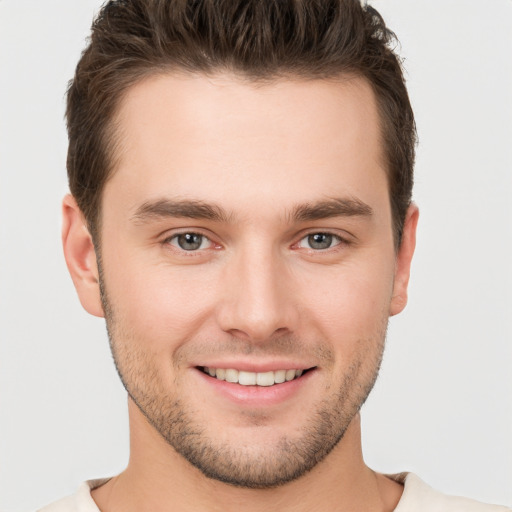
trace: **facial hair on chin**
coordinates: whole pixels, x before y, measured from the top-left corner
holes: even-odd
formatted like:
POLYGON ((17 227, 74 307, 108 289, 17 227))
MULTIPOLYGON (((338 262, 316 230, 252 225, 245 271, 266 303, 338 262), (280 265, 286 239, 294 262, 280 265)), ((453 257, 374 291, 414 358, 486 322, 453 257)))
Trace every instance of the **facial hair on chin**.
MULTIPOLYGON (((177 392, 173 393, 164 385, 155 364, 148 353, 138 347, 134 335, 122 326, 106 293, 101 271, 100 274, 100 289, 110 343, 117 371, 128 394, 148 421, 169 445, 207 477, 239 487, 264 489, 279 486, 303 476, 327 456, 341 440, 352 420, 359 411, 375 383, 381 363, 386 333, 387 317, 382 319, 381 325, 370 339, 359 340, 358 356, 353 362, 337 387, 308 411, 308 418, 300 429, 300 436, 282 436, 272 444, 250 446, 218 441, 210 435, 207 424, 203 424, 195 418, 194 409, 182 400, 177 392)), ((283 337, 274 343, 267 343, 264 349, 235 340, 228 346, 216 347, 211 343, 193 345, 193 351, 217 351, 222 354, 261 352, 267 355, 282 355, 288 351, 308 346, 290 337, 283 337)), ((328 368, 328 360, 335 357, 329 346, 321 345, 314 348, 317 357, 323 357, 328 368)), ((176 355, 175 365, 181 359, 185 360, 191 355, 186 347, 183 352, 176 355)))

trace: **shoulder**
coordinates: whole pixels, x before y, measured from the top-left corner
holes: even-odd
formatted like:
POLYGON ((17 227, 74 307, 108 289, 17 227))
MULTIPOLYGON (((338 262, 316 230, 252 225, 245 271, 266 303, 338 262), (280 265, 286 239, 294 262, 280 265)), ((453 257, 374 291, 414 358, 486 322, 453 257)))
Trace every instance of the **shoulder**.
POLYGON ((38 510, 37 512, 100 512, 91 495, 91 490, 107 482, 110 479, 100 479, 96 480, 92 480, 82 483, 75 494, 61 499, 38 510))
POLYGON ((404 483, 404 491, 401 499, 394 512, 512 512, 512 509, 502 506, 486 504, 469 499, 461 497, 445 495, 433 489, 425 483, 417 476, 411 473, 389 476, 395 480, 404 483))

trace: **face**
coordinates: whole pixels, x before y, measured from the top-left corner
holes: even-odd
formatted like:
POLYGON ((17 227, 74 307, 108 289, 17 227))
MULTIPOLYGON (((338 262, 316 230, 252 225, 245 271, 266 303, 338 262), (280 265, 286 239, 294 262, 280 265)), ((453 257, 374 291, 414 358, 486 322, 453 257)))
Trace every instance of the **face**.
MULTIPOLYGON (((118 167, 103 192, 101 238, 101 283, 103 304, 116 365, 132 401, 168 444, 206 475, 238 486, 273 487, 303 475, 336 447, 373 386, 381 359, 388 316, 403 308, 410 255, 402 256, 394 250, 391 214, 375 99, 370 87, 361 79, 330 81, 283 81, 258 86, 226 75, 214 77, 164 75, 149 79, 133 87, 124 99, 117 119, 119 130, 118 167)), ((82 302, 90 312, 102 314, 94 289, 82 302)))

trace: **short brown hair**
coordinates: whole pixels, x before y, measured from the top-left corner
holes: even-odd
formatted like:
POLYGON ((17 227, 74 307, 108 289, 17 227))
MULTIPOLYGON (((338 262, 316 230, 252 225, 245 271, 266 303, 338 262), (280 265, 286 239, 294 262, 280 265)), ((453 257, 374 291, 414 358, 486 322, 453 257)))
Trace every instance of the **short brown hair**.
POLYGON ((98 243, 102 191, 115 166, 115 128, 113 120, 121 99, 128 88, 144 78, 154 74, 176 70, 208 74, 224 70, 234 72, 250 80, 269 80, 281 78, 331 78, 344 74, 352 74, 366 78, 376 94, 387 170, 395 240, 399 246, 406 212, 411 200, 416 133, 414 119, 403 77, 400 61, 391 47, 396 38, 375 9, 356 0, 114 0, 106 3, 93 23, 89 44, 83 53, 68 89, 66 114, 69 138, 67 165, 70 189, 86 219, 93 238, 98 243))

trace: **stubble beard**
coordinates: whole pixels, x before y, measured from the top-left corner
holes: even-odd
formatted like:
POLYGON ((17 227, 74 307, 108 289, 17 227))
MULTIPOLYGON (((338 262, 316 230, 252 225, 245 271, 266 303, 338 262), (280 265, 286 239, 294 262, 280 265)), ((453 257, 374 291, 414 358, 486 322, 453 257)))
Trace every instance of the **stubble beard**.
POLYGON ((178 394, 163 386, 155 364, 145 351, 132 349, 133 336, 117 321, 112 305, 108 299, 100 272, 100 287, 110 345, 117 371, 128 394, 148 421, 168 444, 206 477, 242 488, 265 489, 281 486, 302 476, 311 470, 333 450, 343 437, 350 424, 366 400, 376 381, 382 359, 387 327, 387 318, 383 319, 381 328, 370 340, 361 340, 361 345, 374 348, 367 356, 359 351, 360 356, 352 363, 337 389, 324 399, 312 410, 307 412, 309 417, 300 430, 300 436, 293 438, 283 436, 273 443, 262 446, 235 446, 229 443, 216 441, 209 435, 206 425, 201 425, 194 417, 194 411, 180 399, 178 394))

